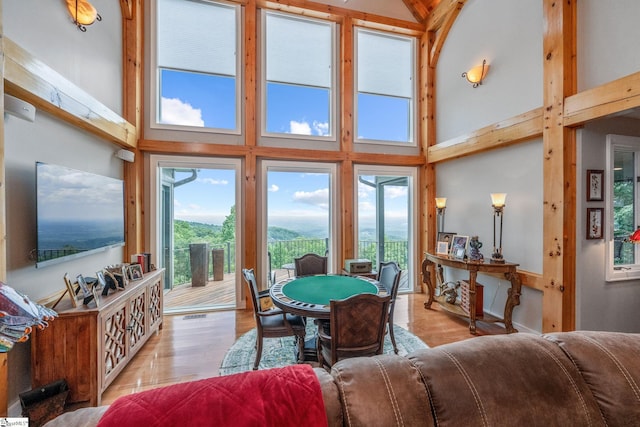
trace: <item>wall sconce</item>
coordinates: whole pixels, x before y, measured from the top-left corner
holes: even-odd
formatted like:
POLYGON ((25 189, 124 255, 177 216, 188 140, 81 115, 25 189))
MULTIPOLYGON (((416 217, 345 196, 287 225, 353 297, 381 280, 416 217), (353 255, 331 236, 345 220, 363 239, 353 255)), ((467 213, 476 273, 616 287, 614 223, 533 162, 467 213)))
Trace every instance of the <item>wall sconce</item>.
POLYGON ((435 200, 437 216, 438 228, 437 226, 438 232, 440 232, 444 231, 445 210, 446 208, 446 198, 440 198, 436 197, 435 200))
POLYGON ((504 263, 505 261, 502 254, 502 235, 503 215, 503 211, 505 204, 506 197, 506 193, 491 193, 492 205, 494 209, 493 238, 493 252, 491 262, 498 263, 504 263), (496 246, 496 220, 499 218, 500 219, 499 224, 499 242, 496 246))
POLYGON ((93 24, 96 20, 101 21, 101 17, 93 5, 86 0, 67 0, 67 4, 68 12, 79 30, 86 33, 86 28, 85 26, 93 24))
POLYGON ((472 83, 473 88, 476 88, 483 83, 482 82, 486 76, 489 68, 489 64, 486 64, 486 59, 481 63, 483 64, 474 67, 467 71, 462 73, 462 77, 466 78, 469 83, 472 83))

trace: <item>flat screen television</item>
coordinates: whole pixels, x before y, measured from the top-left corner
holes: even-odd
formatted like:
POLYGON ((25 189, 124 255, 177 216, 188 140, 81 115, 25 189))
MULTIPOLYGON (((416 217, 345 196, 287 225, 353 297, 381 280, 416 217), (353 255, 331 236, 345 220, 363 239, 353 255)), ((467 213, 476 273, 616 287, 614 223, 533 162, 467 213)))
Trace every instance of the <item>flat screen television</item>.
POLYGON ((62 166, 36 162, 37 252, 36 266, 40 267, 91 254, 103 250, 124 245, 124 186, 122 180, 72 169, 62 166))

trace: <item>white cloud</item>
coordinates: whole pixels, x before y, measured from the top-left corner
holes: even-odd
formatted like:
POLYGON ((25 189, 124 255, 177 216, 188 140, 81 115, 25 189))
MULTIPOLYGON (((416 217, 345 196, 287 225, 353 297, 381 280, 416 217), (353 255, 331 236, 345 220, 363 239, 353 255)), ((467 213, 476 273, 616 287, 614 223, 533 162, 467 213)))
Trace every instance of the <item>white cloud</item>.
POLYGON ((325 189, 321 189, 310 192, 300 191, 294 192, 293 201, 303 203, 328 209, 329 205, 329 191, 326 187, 325 189))
POLYGON ((226 180, 220 180, 209 178, 198 178, 198 180, 197 181, 205 184, 214 185, 228 185, 229 182, 226 180))
POLYGON ((202 118, 202 113, 200 109, 193 108, 190 104, 184 102, 176 98, 165 98, 163 97, 161 101, 161 123, 169 124, 204 127, 204 122, 202 118))
POLYGON ((329 125, 327 122, 321 123, 314 121, 313 123, 313 127, 317 135, 321 136, 325 136, 329 135, 329 125))
POLYGON ((386 186, 385 189, 385 197, 390 197, 388 198, 394 199, 400 197, 406 197, 408 193, 408 189, 405 185, 404 187, 398 186, 386 186))
POLYGON ((277 192, 279 191, 279 187, 277 185, 273 184, 272 184, 268 190, 270 192, 277 192))
POLYGON ((308 122, 299 122, 292 120, 290 122, 290 133, 294 134, 311 135, 311 128, 308 122))

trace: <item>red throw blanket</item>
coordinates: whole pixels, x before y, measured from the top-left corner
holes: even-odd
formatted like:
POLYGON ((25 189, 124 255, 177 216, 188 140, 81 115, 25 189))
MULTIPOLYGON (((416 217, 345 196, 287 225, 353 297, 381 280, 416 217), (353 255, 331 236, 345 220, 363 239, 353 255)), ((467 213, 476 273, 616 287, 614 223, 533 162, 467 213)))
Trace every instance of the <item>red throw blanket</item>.
POLYGON ((211 426, 326 426, 327 422, 320 384, 310 365, 293 365, 285 367, 237 374, 178 384, 125 396, 119 398, 112 404, 99 421, 98 427, 211 426))

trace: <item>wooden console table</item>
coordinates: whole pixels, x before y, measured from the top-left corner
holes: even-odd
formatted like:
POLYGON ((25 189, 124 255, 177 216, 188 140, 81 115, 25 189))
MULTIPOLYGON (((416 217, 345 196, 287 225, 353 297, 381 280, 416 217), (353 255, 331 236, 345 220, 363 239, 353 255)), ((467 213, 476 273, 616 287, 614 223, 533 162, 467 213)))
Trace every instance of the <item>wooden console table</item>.
MULTIPOLYGON (((456 259, 445 256, 426 253, 422 265, 423 282, 428 286, 428 300, 423 304, 427 310, 436 299, 434 286, 431 277, 431 269, 442 282, 443 275, 443 266, 469 271, 469 329, 472 334, 476 334, 476 318, 484 313, 476 314, 476 279, 478 273, 501 274, 511 283, 511 287, 508 291, 508 296, 505 306, 503 319, 496 319, 503 322, 508 333, 519 332, 512 326, 512 316, 513 308, 520 304, 521 280, 517 270, 518 264, 506 262, 502 263, 478 262, 456 259)), ((442 305, 448 304, 442 301, 442 305)), ((463 314, 461 309, 459 314, 463 314)))
POLYGON ((162 328, 163 316, 163 281, 164 269, 148 272, 141 280, 129 282, 125 290, 114 292, 107 296, 100 296, 97 309, 92 301, 89 306, 71 307, 71 302, 67 299, 63 300, 58 309, 59 317, 43 330, 35 330, 31 346, 31 356, 32 386, 35 388, 62 378, 66 380, 70 389, 66 409, 70 410, 85 406, 100 406, 103 392, 150 337, 155 332, 162 328))

